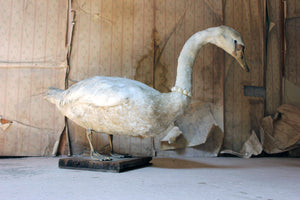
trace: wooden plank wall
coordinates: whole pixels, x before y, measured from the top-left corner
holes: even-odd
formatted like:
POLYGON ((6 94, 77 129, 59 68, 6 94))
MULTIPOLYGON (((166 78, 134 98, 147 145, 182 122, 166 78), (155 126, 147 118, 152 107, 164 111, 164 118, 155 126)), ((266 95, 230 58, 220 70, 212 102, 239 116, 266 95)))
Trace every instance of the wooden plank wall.
POLYGON ((233 60, 233 58, 227 55, 225 57, 225 107, 225 131, 224 148, 238 151, 241 149, 242 145, 248 138, 252 129, 258 131, 259 122, 264 114, 264 103, 263 99, 252 97, 248 97, 244 96, 244 85, 264 87, 265 83, 264 78, 265 54, 266 50, 265 48, 266 40, 265 27, 266 5, 266 1, 258 0, 226 0, 224 7, 224 20, 225 24, 232 27, 242 34, 246 47, 245 52, 245 56, 250 69, 250 73, 246 73, 240 69, 238 63, 233 60))
POLYGON ((273 114, 277 111, 276 110, 282 102, 281 98, 282 92, 282 68, 283 56, 282 52, 283 46, 282 39, 283 41, 282 22, 283 13, 282 6, 282 0, 271 1, 273 0, 268 0, 267 3, 268 19, 267 48, 267 52, 266 75, 266 115, 273 114))
POLYGON ((286 79, 294 84, 299 87, 300 87, 300 59, 299 55, 300 49, 300 18, 299 20, 300 14, 300 2, 296 0, 287 0, 286 3, 286 17, 285 21, 286 47, 285 66, 284 75, 286 79))
MULTIPOLYGON (((211 45, 204 47, 200 52, 195 63, 193 78, 193 102, 212 102, 215 106, 213 113, 220 127, 225 130, 225 148, 239 150, 242 144, 247 138, 251 129, 257 129, 259 121, 263 114, 263 99, 246 97, 243 94, 243 85, 265 86, 264 74, 266 33, 265 32, 266 0, 204 0, 124 0, 120 1, 100 0, 72 0, 72 7, 76 12, 76 19, 71 60, 70 85, 77 81, 97 75, 118 76, 139 80, 163 92, 168 92, 175 82, 177 59, 180 51, 187 38, 199 30, 223 24, 231 26, 243 34, 246 45, 246 56, 251 70, 250 74, 245 73, 231 57, 224 55, 223 51, 211 45)), ((66 55, 65 39, 66 29, 67 1, 52 1, 48 0, 36 1, 6 1, 2 0, 0 10, 1 25, 0 38, 1 42, 0 51, 1 72, 0 97, 0 114, 5 118, 19 121, 18 126, 12 126, 7 132, 0 132, 0 155, 49 155, 54 142, 58 137, 63 128, 64 119, 53 106, 44 102, 41 95, 49 86, 64 88, 64 82, 66 55), (20 128, 23 124, 27 124, 26 128, 20 128)), ((116 137, 114 139, 114 147, 117 152, 139 155, 152 155, 152 140, 128 137, 116 137)), ((70 122, 71 141, 75 155, 89 148, 84 130, 70 122)), ((160 155, 172 156, 179 154, 186 156, 199 156, 203 154, 196 149, 187 149, 179 152, 165 152, 160 155)), ((109 142, 106 135, 94 134, 94 141, 97 151, 109 142)))
POLYGON ((57 111, 54 105, 50 104, 43 99, 42 95, 50 86, 64 88, 64 81, 66 62, 66 56, 65 37, 67 17, 66 15, 67 7, 67 2, 58 0, 54 1, 47 0, 9 1, 2 0, 0 3, 0 88, 0 115, 5 119, 13 121, 13 123, 6 131, 0 130, 0 156, 23 156, 27 155, 36 156, 40 156, 51 155, 54 143, 59 137, 64 127, 64 122, 63 118, 57 111))

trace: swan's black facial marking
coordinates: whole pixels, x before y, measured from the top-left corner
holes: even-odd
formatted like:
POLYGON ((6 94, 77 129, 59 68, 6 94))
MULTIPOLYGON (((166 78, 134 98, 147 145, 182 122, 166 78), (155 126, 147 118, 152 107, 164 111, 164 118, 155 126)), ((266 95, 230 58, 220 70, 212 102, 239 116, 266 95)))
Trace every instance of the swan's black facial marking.
POLYGON ((244 59, 244 54, 245 46, 243 44, 239 44, 236 39, 235 41, 234 39, 234 50, 233 55, 238 61, 241 65, 244 70, 248 72, 249 72, 249 69, 244 59))
POLYGON ((245 47, 243 45, 239 44, 238 44, 237 40, 234 40, 234 48, 235 46, 233 54, 236 56, 239 54, 243 60, 244 51, 245 47))

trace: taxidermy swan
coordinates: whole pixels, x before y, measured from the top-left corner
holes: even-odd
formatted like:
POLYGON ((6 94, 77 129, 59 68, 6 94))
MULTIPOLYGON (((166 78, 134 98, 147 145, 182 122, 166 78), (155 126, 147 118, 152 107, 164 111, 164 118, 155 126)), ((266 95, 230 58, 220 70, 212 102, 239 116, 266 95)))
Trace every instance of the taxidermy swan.
POLYGON ((180 132, 179 128, 174 126, 174 122, 179 115, 183 114, 185 109, 190 104, 192 95, 192 68, 199 49, 205 44, 210 43, 215 45, 223 49, 237 60, 245 71, 249 71, 244 58, 244 44, 240 34, 231 28, 225 26, 221 26, 207 29, 196 33, 189 38, 183 47, 178 60, 177 75, 175 85, 170 93, 162 93, 140 82, 124 78, 98 76, 86 79, 78 82, 66 90, 50 88, 45 98, 49 102, 54 103, 61 112, 63 114, 79 125, 87 129, 87 136, 91 150, 91 158, 99 160, 108 160, 110 159, 94 151, 91 139, 91 131, 93 130, 111 135, 126 135, 147 137, 154 136, 167 130, 170 131, 180 132))

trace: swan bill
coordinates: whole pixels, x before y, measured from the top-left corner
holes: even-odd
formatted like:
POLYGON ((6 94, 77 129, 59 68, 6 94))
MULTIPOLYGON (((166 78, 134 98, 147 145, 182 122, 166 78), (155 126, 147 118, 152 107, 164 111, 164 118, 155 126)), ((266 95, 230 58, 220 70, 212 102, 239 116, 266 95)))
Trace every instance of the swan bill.
POLYGON ((236 59, 241 66, 244 71, 249 72, 250 71, 248 66, 244 58, 245 57, 236 57, 236 59))

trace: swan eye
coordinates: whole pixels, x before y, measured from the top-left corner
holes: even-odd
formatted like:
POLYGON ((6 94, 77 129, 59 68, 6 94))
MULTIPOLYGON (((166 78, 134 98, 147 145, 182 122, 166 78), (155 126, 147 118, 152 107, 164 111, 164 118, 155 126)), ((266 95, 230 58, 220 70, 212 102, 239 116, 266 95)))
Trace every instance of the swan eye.
POLYGON ((234 40, 234 43, 237 44, 237 40, 234 40))

